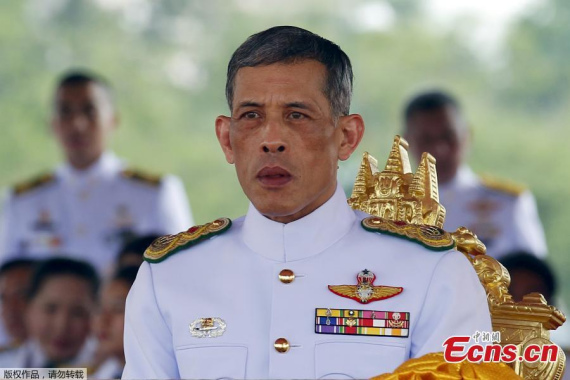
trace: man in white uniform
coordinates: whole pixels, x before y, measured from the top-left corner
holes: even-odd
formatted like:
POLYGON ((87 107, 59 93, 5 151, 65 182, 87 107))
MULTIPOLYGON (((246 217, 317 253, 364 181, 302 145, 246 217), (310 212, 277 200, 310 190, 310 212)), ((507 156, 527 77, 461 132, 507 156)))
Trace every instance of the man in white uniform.
POLYGON ((218 116, 215 131, 228 162, 235 165, 241 187, 251 202, 247 215, 233 221, 223 218, 173 236, 158 238, 149 248, 127 300, 125 323, 125 345, 126 365, 122 378, 366 378, 393 370, 409 358, 442 350, 442 342, 451 335, 471 335, 477 330, 491 331, 490 318, 484 290, 468 260, 452 248, 452 239, 440 230, 412 227, 418 238, 411 241, 398 237, 402 227, 392 224, 388 229, 381 220, 351 209, 336 179, 338 160, 347 160, 361 141, 365 126, 360 115, 349 113, 353 77, 350 61, 338 46, 312 33, 296 27, 275 27, 250 37, 236 51, 229 62, 226 93, 232 116, 218 116))
POLYGON ((45 258, 55 254, 63 254, 88 261, 100 271, 105 270, 112 263, 125 240, 137 235, 151 233, 173 233, 187 228, 193 224, 183 184, 177 177, 171 176, 160 177, 148 175, 128 168, 123 161, 107 150, 108 141, 117 125, 118 118, 114 107, 110 88, 104 80, 92 74, 78 72, 64 75, 57 85, 53 108, 52 129, 65 154, 66 162, 54 171, 15 186, 10 190, 3 212, 3 245, 0 249, 0 262, 17 257, 45 258))
POLYGON ((498 258, 515 251, 525 251, 540 257, 546 257, 547 251, 543 228, 538 215, 535 199, 530 191, 520 186, 497 180, 478 176, 465 163, 470 141, 470 131, 459 104, 453 96, 442 91, 431 91, 416 95, 408 103, 404 111, 404 135, 410 145, 411 152, 417 161, 423 152, 430 152, 436 159, 440 201, 446 210, 445 230, 453 231, 460 226, 465 226, 474 232, 485 244, 489 255, 498 258))

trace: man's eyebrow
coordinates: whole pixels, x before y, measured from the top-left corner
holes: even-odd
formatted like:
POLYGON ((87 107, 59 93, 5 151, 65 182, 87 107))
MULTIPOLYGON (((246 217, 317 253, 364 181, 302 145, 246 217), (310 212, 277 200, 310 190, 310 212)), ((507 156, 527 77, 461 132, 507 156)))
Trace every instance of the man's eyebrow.
POLYGON ((252 107, 261 107, 261 104, 253 101, 244 101, 240 103, 239 103, 237 108, 252 107))
POLYGON ((308 110, 312 108, 307 103, 299 101, 294 102, 287 103, 284 105, 288 108, 295 108, 304 109, 308 110))

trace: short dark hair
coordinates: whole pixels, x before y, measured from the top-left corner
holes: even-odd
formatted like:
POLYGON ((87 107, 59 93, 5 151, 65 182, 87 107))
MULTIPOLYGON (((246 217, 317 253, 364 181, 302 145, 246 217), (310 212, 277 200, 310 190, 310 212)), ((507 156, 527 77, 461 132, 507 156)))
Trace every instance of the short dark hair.
POLYGON ((404 109, 403 115, 404 117, 404 121, 407 122, 414 113, 437 110, 447 106, 454 108, 461 112, 461 108, 457 98, 448 92, 443 90, 432 90, 430 91, 422 92, 415 95, 408 101, 404 109))
POLYGON ((125 266, 127 267, 119 268, 115 274, 112 279, 115 281, 123 281, 127 283, 129 288, 132 286, 136 278, 139 268, 138 266, 125 266))
POLYGON ((96 271, 92 265, 86 262, 62 257, 56 257, 40 262, 36 268, 32 277, 31 284, 29 289, 27 299, 31 300, 37 295, 48 280, 55 277, 70 275, 75 276, 84 280, 89 284, 92 298, 96 299, 99 287, 99 278, 96 271))
POLYGON ((557 287, 556 279, 553 271, 547 262, 525 251, 519 251, 508 254, 499 260, 504 267, 509 271, 520 269, 524 269, 533 272, 542 278, 549 294, 545 295, 546 298, 550 298, 555 295, 557 287))
POLYGON ((335 117, 349 114, 353 82, 353 73, 351 64, 347 55, 341 50, 339 46, 330 41, 304 29, 291 26, 277 26, 250 36, 233 54, 228 65, 226 87, 226 98, 231 111, 233 101, 235 78, 239 69, 245 67, 252 67, 268 65, 276 63, 293 63, 305 60, 314 60, 323 64, 327 70, 326 82, 323 91, 331 106, 331 112, 335 117))
POLYGON ((3 264, 0 267, 0 277, 10 271, 16 269, 24 268, 27 269, 33 269, 36 264, 37 264, 37 260, 29 259, 25 259, 19 258, 21 259, 14 259, 7 261, 3 264))
POLYGON ((125 244, 123 246, 120 250, 117 259, 119 262, 122 257, 133 253, 138 254, 142 257, 146 249, 150 246, 152 242, 161 236, 157 234, 149 234, 143 236, 137 237, 129 241, 125 244))
POLYGON ((69 70, 60 75, 56 83, 55 89, 55 93, 64 87, 68 86, 81 85, 85 84, 92 83, 99 85, 105 92, 112 104, 114 101, 114 96, 112 88, 108 81, 101 75, 88 70, 69 70))

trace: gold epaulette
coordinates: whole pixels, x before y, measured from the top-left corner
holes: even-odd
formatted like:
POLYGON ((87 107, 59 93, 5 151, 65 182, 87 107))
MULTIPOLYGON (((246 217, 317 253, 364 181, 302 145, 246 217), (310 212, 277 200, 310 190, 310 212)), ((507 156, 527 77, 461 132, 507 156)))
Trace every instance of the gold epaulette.
POLYGON ((0 353, 3 353, 9 351, 14 350, 20 347, 22 343, 20 342, 13 342, 11 343, 0 347, 0 353))
POLYGON ((364 229, 368 231, 381 233, 403 238, 418 243, 431 250, 438 251, 442 251, 451 249, 455 247, 455 242, 451 234, 437 227, 428 225, 421 225, 409 224, 397 221, 392 221, 373 216, 361 220, 361 224, 364 229))
POLYGON ((13 193, 16 195, 21 195, 33 190, 37 189, 54 181, 56 177, 53 173, 44 173, 33 178, 29 180, 16 184, 13 188, 13 193))
POLYGON ((147 173, 146 172, 134 169, 126 169, 121 172, 121 174, 123 177, 144 183, 152 186, 156 186, 160 185, 162 178, 161 176, 147 173))
POLYGON ((523 185, 518 183, 507 180, 501 179, 486 175, 480 176, 481 182, 484 186, 494 190, 514 196, 517 196, 524 192, 527 188, 523 185))
POLYGON ((219 218, 212 222, 192 227, 186 231, 173 235, 169 235, 163 236, 155 240, 146 250, 144 254, 145 261, 152 263, 157 263, 182 250, 187 249, 215 235, 221 234, 230 228, 232 223, 229 218, 219 218))

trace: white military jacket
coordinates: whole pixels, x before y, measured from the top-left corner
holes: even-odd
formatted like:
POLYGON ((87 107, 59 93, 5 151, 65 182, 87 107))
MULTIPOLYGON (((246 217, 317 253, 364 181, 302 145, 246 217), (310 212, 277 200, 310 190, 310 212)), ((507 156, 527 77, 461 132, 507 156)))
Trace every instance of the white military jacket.
POLYGON ((193 224, 183 184, 177 177, 167 176, 160 178, 147 177, 137 172, 126 170, 124 163, 111 153, 106 153, 93 165, 84 171, 77 171, 67 164, 58 168, 56 172, 19 191, 15 187, 9 194, 3 210, 3 236, 0 249, 0 261, 21 257, 46 258, 57 253, 88 261, 101 271, 106 269, 113 261, 121 245, 127 236, 151 233, 175 233, 193 224))
POLYGON ((538 215, 535 199, 530 191, 510 191, 504 186, 494 186, 482 180, 468 166, 464 166, 459 169, 455 178, 448 183, 439 186, 440 202, 446 209, 446 218, 444 228, 448 231, 453 231, 460 226, 465 226, 475 233, 487 247, 487 254, 496 258, 500 258, 505 255, 517 251, 525 251, 543 258, 547 255, 547 248, 543 228, 538 215))
MULTIPOLYGON (((491 331, 490 317, 484 290, 468 260, 458 251, 431 251, 416 243, 400 238, 364 230, 360 221, 369 215, 349 209, 343 190, 339 187, 333 197, 313 213, 292 223, 282 224, 267 219, 251 205, 246 216, 235 220, 228 231, 172 255, 159 263, 144 262, 127 299, 125 323, 125 346, 126 364, 123 379, 162 378, 306 379, 311 378, 366 378, 393 370, 407 359, 442 350, 442 342, 451 335, 470 335, 477 331, 491 331), (357 285, 357 275, 365 269, 376 276, 375 284, 404 288, 400 293, 387 299, 363 304, 329 291, 328 285, 357 285), (368 329, 377 335, 363 335, 364 329, 357 330, 355 335, 316 333, 332 328, 326 324, 327 313, 332 325, 340 325, 339 313, 365 315, 386 328, 368 329), (199 337, 208 333, 208 317, 213 323, 214 336, 199 337)), ((344 318, 348 331, 351 318, 344 318)))

